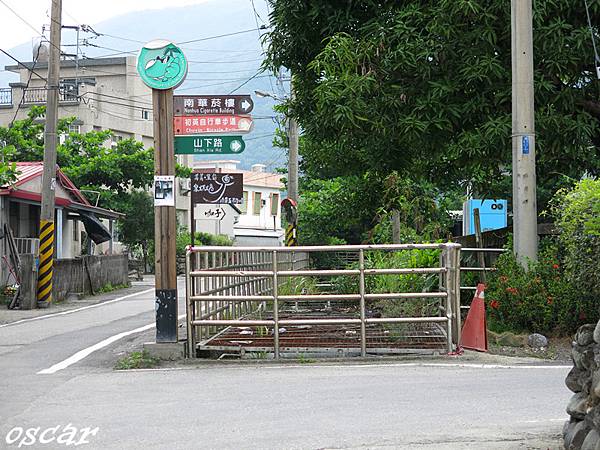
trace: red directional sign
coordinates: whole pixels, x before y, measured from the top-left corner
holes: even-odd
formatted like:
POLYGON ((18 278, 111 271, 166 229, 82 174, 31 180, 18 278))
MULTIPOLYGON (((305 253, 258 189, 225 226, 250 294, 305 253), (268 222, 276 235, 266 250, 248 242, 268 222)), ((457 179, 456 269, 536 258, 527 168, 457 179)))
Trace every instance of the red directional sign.
POLYGON ((174 117, 174 134, 179 136, 186 135, 200 134, 229 133, 234 132, 237 134, 243 134, 251 131, 253 124, 251 116, 229 115, 206 115, 204 116, 196 116, 174 117))

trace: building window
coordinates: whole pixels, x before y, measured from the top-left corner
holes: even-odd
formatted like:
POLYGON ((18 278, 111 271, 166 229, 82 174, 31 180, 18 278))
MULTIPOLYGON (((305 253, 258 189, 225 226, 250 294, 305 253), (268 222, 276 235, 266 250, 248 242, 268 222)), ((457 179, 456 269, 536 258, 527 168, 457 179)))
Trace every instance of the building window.
POLYGON ((144 109, 142 110, 141 111, 141 115, 142 119, 147 120, 151 119, 150 118, 150 112, 151 111, 144 109))
POLYGON ((80 125, 76 124, 70 124, 69 127, 69 133, 76 133, 80 134, 80 125))
POLYGON ((277 193, 272 193, 271 196, 271 216, 277 216, 278 214, 279 198, 279 194, 277 193))
POLYGON ((243 214, 247 214, 248 208, 248 191, 243 191, 243 201, 241 205, 240 204, 240 209, 242 213, 243 214))
POLYGON ((253 215, 260 215, 262 203, 261 197, 261 193, 259 192, 254 192, 253 195, 253 215))
POLYGON ((115 134, 116 135, 113 135, 111 143, 111 148, 116 148, 119 142, 123 140, 123 137, 124 136, 115 134))
POLYGON ((73 241, 78 242, 79 242, 80 237, 79 232, 79 221, 77 220, 73 220, 73 241))

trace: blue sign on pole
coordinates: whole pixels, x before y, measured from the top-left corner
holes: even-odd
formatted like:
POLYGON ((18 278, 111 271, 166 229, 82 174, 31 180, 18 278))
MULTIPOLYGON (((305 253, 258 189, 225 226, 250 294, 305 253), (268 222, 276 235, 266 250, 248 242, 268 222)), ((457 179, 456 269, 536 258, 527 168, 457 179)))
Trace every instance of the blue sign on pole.
POLYGON ((522 139, 522 154, 529 154, 529 136, 523 136, 522 139))

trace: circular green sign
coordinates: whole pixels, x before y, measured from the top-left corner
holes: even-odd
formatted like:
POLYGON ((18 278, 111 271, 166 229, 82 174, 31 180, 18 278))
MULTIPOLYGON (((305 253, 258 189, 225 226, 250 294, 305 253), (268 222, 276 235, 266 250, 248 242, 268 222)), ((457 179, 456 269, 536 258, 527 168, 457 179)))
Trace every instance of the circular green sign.
POLYGON ((188 64, 186 59, 181 49, 171 42, 164 40, 154 40, 144 45, 138 56, 137 69, 144 83, 152 89, 157 89, 164 90, 178 87, 184 80, 187 74, 188 64))

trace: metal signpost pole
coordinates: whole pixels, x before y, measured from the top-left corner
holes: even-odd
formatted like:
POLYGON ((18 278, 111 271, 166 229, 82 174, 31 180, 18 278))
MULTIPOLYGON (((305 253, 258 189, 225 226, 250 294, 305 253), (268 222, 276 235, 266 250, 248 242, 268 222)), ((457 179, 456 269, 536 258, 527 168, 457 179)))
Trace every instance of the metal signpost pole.
POLYGON ((537 224, 535 148, 533 60, 532 0, 511 0, 512 34, 512 125, 513 191, 513 217, 514 253, 522 265, 527 266, 527 259, 537 260, 538 243, 537 224))
POLYGON ((137 69, 143 82, 152 89, 154 123, 155 207, 155 279, 156 343, 176 343, 178 339, 178 318, 176 264, 176 238, 175 179, 175 164, 173 118, 173 90, 183 82, 187 73, 187 61, 179 48, 169 41, 157 40, 144 45, 138 57, 137 69))
POLYGON ((39 254, 39 266, 37 290, 37 301, 38 307, 47 307, 52 300, 54 245, 55 223, 54 219, 55 207, 56 163, 57 133, 56 132, 57 124, 59 84, 61 25, 62 0, 53 0, 51 13, 49 58, 48 69, 48 82, 44 144, 44 164, 42 180, 41 197, 40 229, 39 234, 40 243, 39 254))

